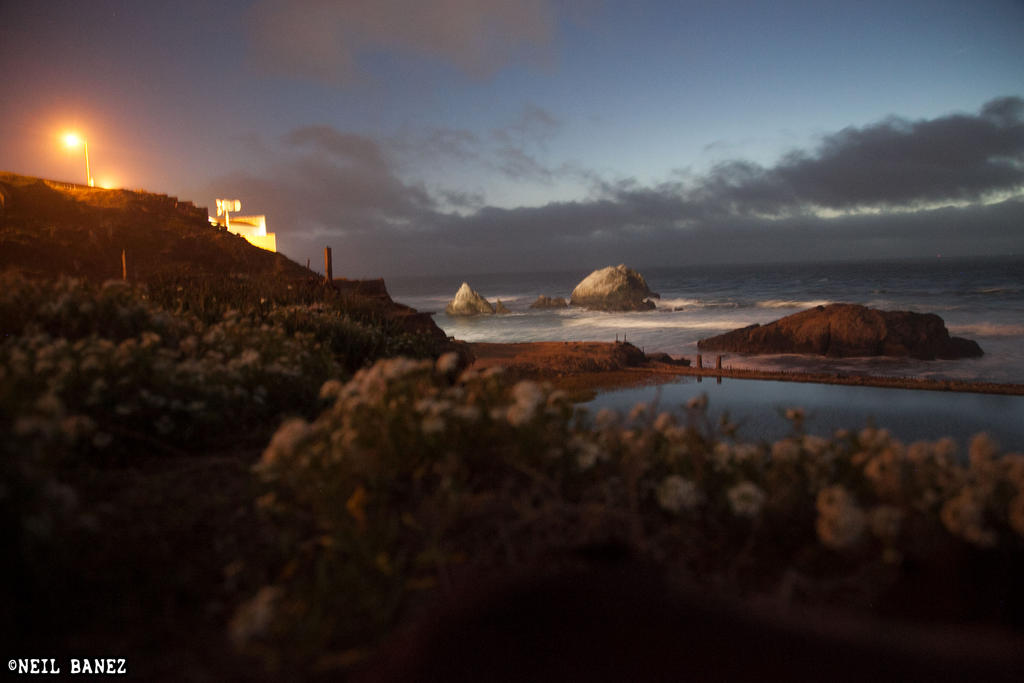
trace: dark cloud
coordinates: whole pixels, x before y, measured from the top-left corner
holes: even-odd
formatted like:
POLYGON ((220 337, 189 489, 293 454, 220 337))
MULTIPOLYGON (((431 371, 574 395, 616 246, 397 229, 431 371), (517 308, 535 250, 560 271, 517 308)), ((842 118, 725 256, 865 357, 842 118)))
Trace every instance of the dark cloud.
POLYGON ((326 152, 341 162, 365 169, 371 169, 377 172, 387 172, 387 166, 380 146, 372 140, 363 136, 340 132, 330 126, 321 125, 301 127, 290 132, 285 139, 290 145, 326 152))
POLYGON ((238 171, 215 179, 210 188, 228 188, 254 201, 246 202, 247 210, 269 214, 273 228, 292 238, 308 239, 325 234, 341 236, 365 232, 384 235, 383 231, 401 228, 431 214, 436 201, 423 187, 403 182, 393 172, 380 146, 372 139, 352 134, 341 133, 327 126, 310 126, 294 130, 283 138, 284 146, 272 152, 273 163, 265 164, 274 174, 259 170, 238 171))
POLYGON ((538 60, 547 55, 556 31, 556 3, 549 0, 346 0, 260 0, 249 11, 247 22, 253 57, 269 69, 339 84, 360 76, 360 58, 363 53, 384 49, 412 55, 424 55, 445 61, 474 76, 487 76, 514 60, 538 60))
POLYGON ((793 152, 771 169, 739 160, 718 165, 696 190, 703 200, 716 202, 723 210, 747 213, 769 213, 790 212, 812 207, 846 210, 868 207, 892 207, 948 201, 978 201, 995 192, 1016 191, 1024 184, 1024 100, 1009 96, 986 103, 978 115, 958 114, 914 122, 894 117, 864 128, 848 128, 824 138, 815 153, 793 152))
MULTIPOLYGON (((627 261, 639 266, 687 263, 916 256, 1023 252, 1024 244, 1024 100, 1003 98, 987 103, 977 115, 952 115, 915 123, 893 118, 862 128, 849 128, 824 138, 814 152, 792 152, 772 168, 738 160, 719 165, 705 175, 679 174, 672 180, 650 187, 629 179, 609 181, 592 174, 594 196, 582 201, 554 202, 537 207, 499 208, 483 205, 483 196, 475 191, 442 189, 431 192, 398 176, 392 154, 375 140, 318 125, 300 128, 285 136, 276 152, 273 179, 248 170, 218 180, 217 186, 246 197, 258 197, 263 206, 251 210, 267 213, 284 252, 296 259, 318 259, 324 245, 335 246, 336 271, 356 276, 591 267, 627 261), (1012 197, 998 203, 991 199, 999 191, 1012 197), (832 218, 814 209, 830 209, 832 218)), ((499 165, 511 158, 472 135, 449 131, 427 137, 473 163, 499 165)), ((532 178, 550 170, 532 168, 523 158, 524 169, 508 168, 506 174, 532 178)))

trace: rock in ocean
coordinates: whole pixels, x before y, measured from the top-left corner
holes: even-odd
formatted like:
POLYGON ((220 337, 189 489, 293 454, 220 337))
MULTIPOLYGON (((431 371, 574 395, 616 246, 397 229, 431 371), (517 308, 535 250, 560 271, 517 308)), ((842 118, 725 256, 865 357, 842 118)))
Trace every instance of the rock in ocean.
POLYGON ((593 272, 581 281, 572 292, 570 303, 575 306, 607 311, 641 311, 654 309, 655 305, 651 298, 660 298, 658 294, 651 291, 642 275, 636 271, 620 263, 618 266, 610 266, 593 272))
POLYGON ((978 357, 984 354, 979 345, 971 340, 950 336, 943 320, 937 315, 903 311, 884 311, 853 304, 832 304, 803 311, 764 325, 757 324, 699 341, 698 348, 704 350, 760 354, 796 353, 841 357, 876 356, 909 357, 925 360, 978 357))
POLYGON ((448 315, 457 316, 478 315, 483 314, 490 315, 495 313, 495 307, 491 304, 481 295, 470 287, 467 282, 463 282, 455 296, 447 305, 445 310, 448 315))
POLYGON ((550 297, 546 295, 541 295, 528 307, 531 309, 559 309, 568 307, 568 304, 563 297, 550 297))

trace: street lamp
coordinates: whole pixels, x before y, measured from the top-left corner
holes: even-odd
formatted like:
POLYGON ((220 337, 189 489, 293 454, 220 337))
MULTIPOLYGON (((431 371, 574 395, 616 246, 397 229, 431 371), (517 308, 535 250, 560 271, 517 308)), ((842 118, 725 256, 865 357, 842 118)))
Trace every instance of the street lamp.
POLYGON ((90 173, 88 151, 88 144, 86 139, 80 137, 74 133, 67 133, 64 137, 64 142, 67 147, 72 148, 76 148, 80 145, 84 146, 85 159, 86 165, 86 176, 87 184, 90 188, 94 186, 94 181, 90 173))

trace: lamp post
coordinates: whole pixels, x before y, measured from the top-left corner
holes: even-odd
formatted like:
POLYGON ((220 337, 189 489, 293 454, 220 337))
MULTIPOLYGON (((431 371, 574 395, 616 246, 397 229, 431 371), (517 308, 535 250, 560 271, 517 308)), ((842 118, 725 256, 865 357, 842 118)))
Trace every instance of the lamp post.
POLYGON ((77 148, 80 144, 84 146, 86 169, 86 176, 87 184, 90 188, 94 186, 94 181, 90 172, 88 152, 88 144, 86 139, 80 137, 74 133, 67 133, 64 137, 65 145, 70 148, 77 148))

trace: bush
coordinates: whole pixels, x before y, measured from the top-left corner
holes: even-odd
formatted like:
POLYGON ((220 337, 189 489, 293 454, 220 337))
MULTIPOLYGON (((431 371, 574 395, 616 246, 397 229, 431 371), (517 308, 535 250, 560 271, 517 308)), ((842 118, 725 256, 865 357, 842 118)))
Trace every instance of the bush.
MULTIPOLYGON (((230 633, 241 648, 273 656, 272 661, 298 667, 334 652, 321 666, 350 665, 430 591, 448 591, 462 577, 505 572, 570 555, 569 550, 595 543, 620 543, 659 563, 670 574, 689 577, 732 595, 769 594, 785 599, 876 608, 917 567, 936 556, 956 559, 932 572, 955 575, 996 557, 997 572, 1022 567, 1024 524, 1024 455, 998 456, 994 445, 983 434, 972 441, 968 464, 956 461, 950 440, 903 445, 882 429, 867 428, 826 439, 802 433, 802 411, 792 410, 793 435, 770 445, 736 440, 728 423, 715 429, 706 418, 706 399, 693 400, 681 413, 659 413, 640 405, 626 417, 604 410, 592 418, 572 408, 562 393, 526 380, 509 388, 499 373, 455 375, 455 358, 447 355, 436 363, 399 359, 380 361, 345 384, 328 381, 320 392, 334 402, 313 421, 289 420, 272 438, 255 470, 265 486, 259 505, 280 525, 282 545, 296 551, 278 581, 267 585, 237 610, 230 633)), ((999 620, 1021 607, 1001 603, 1005 596, 973 607, 999 620)))

